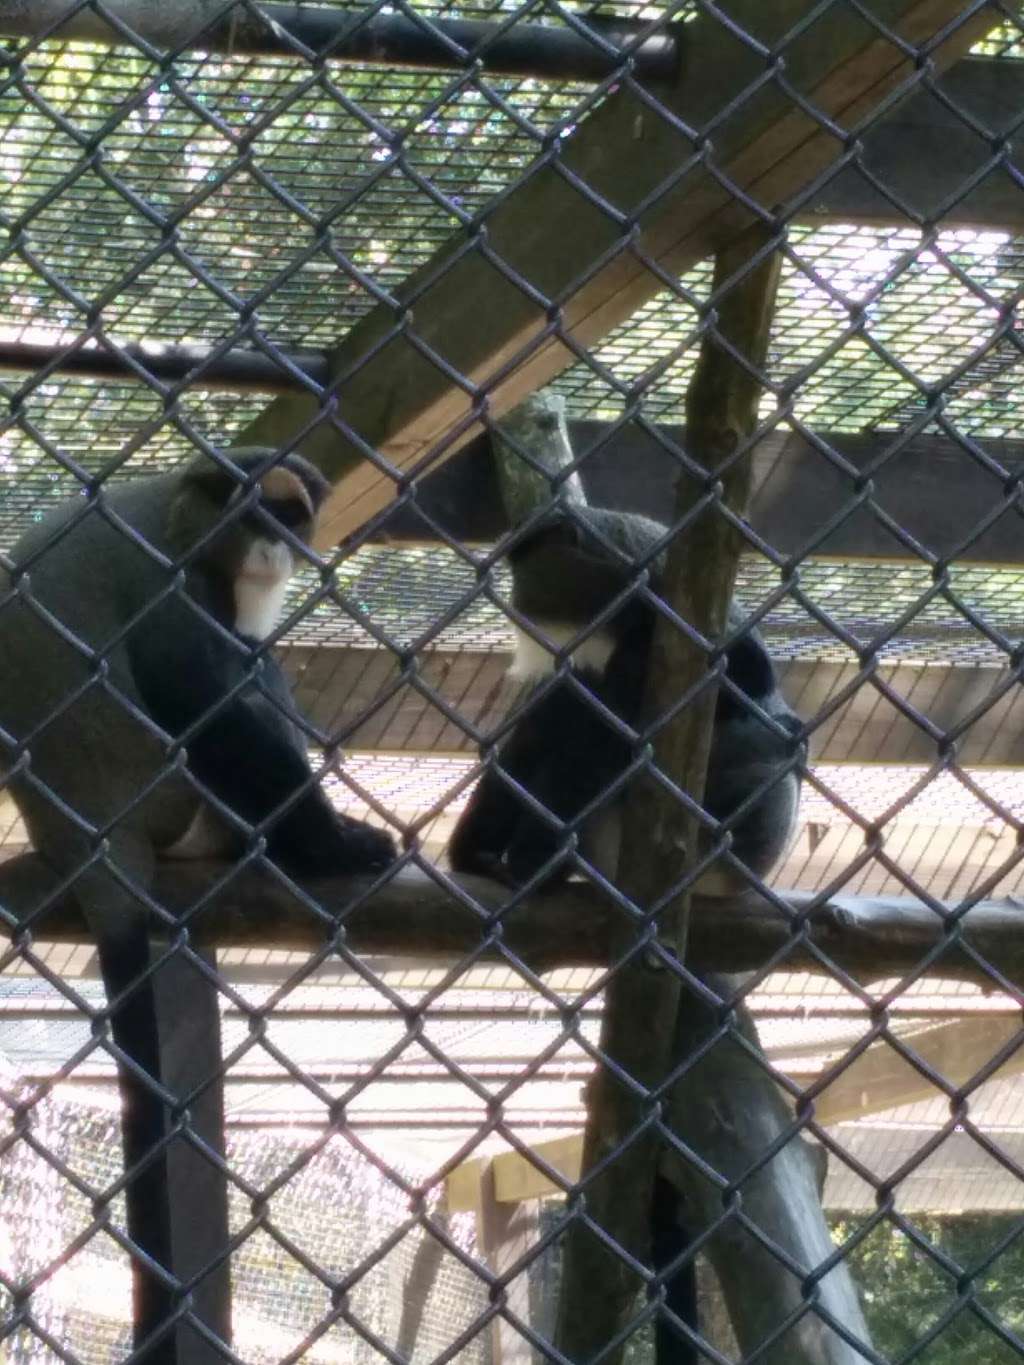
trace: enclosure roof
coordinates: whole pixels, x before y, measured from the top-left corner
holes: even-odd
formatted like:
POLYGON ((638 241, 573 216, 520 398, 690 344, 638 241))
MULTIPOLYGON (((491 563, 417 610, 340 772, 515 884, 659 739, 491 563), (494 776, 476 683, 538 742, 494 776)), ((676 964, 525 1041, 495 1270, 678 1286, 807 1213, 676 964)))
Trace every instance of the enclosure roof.
MULTIPOLYGON (((568 136, 585 85, 356 66, 312 68, 305 61, 187 53, 165 69, 128 45, 110 49, 55 41, 10 46, 22 62, 0 89, 0 162, 8 240, 0 262, 0 339, 44 336, 66 345, 94 326, 116 341, 223 343, 228 340, 265 348, 330 346, 373 305, 373 289, 389 291, 528 164, 549 136, 568 136), (252 136, 251 152, 241 155, 229 132, 252 136)), ((1012 374, 1019 352, 1011 337, 978 347, 1024 282, 1024 240, 996 231, 953 229, 924 244, 912 223, 883 227, 795 227, 785 268, 771 352, 772 374, 782 383, 813 367, 786 397, 766 395, 765 413, 778 406, 823 430, 898 430, 922 411, 926 388, 965 365, 948 392, 947 415, 975 435, 1021 435, 1024 415, 1012 374), (872 341, 855 334, 833 354, 829 346, 863 303, 872 341)), ((14 374, 3 381, 15 418, 0 438, 0 549, 45 503, 77 486, 73 472, 59 473, 58 460, 69 456, 90 473, 130 456, 122 472, 156 468, 188 451, 188 428, 224 442, 264 405, 267 397, 188 390, 166 412, 162 395, 143 386, 14 374)), ((623 406, 622 389, 654 367, 661 376, 646 389, 644 409, 652 417, 677 416, 696 351, 690 336, 710 280, 704 265, 654 300, 558 382, 576 414, 615 415, 623 406)), ((506 14, 508 5, 421 4, 421 13, 506 14)), ((1010 27, 983 46, 986 53, 1013 62, 1020 47, 1010 27)), ((625 3, 603 9, 649 17, 656 8, 625 3)))

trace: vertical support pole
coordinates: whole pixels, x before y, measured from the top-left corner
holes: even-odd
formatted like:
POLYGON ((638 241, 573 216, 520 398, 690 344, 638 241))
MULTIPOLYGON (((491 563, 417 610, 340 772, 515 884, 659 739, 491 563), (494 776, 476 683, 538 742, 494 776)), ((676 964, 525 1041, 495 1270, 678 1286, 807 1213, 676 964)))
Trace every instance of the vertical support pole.
MULTIPOLYGON (((673 1039, 681 991, 678 973, 650 966, 649 949, 655 936, 683 962, 690 894, 673 890, 696 850, 696 822, 663 785, 649 780, 635 783, 627 805, 618 883, 644 918, 625 925, 613 939, 600 1045, 605 1062, 594 1075, 590 1090, 581 1182, 573 1199, 576 1216, 567 1233, 557 1343, 565 1357, 582 1365, 600 1356, 604 1365, 617 1365, 628 1337, 638 1294, 648 1279, 651 1201, 659 1152, 663 1086, 674 1062, 673 1039)), ((675 520, 678 531, 669 550, 661 590, 671 609, 708 638, 722 634, 741 550, 737 532, 720 510, 723 504, 740 517, 745 513, 751 482, 751 453, 745 444, 754 430, 781 260, 759 227, 744 234, 715 258, 714 303, 686 404, 689 453, 703 467, 704 477, 681 478, 675 520), (735 360, 733 351, 744 357, 751 369, 735 360)), ((651 720, 657 769, 698 803, 702 799, 714 708, 713 689, 707 689, 679 710, 678 704, 707 674, 707 656, 663 617, 655 633, 648 683, 647 714, 651 720)))
MULTIPOLYGON (((536 1218, 532 1202, 501 1202, 496 1199, 493 1166, 488 1162, 481 1175, 476 1213, 477 1245, 493 1274, 502 1275, 528 1251, 532 1240, 536 1218)), ((531 1344, 507 1317, 497 1314, 491 1322, 492 1336, 491 1365, 533 1365, 533 1350, 531 1344)), ((517 1320, 530 1324, 529 1284, 527 1271, 523 1270, 510 1281, 501 1294, 508 1312, 517 1320)))

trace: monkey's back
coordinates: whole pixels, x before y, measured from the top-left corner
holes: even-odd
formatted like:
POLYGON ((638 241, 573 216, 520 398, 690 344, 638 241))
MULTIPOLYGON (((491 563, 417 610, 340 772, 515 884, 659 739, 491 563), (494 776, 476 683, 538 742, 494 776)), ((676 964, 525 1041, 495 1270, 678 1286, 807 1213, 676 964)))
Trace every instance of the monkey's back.
POLYGON ((164 593, 172 579, 167 568, 115 523, 120 519, 149 544, 166 553, 164 519, 177 477, 173 474, 128 482, 103 495, 111 518, 79 496, 66 501, 25 532, 9 553, 16 572, 0 578, 0 729, 0 747, 16 774, 10 786, 38 850, 61 854, 76 826, 38 784, 42 783, 73 811, 99 827, 121 816, 162 843, 176 836, 195 802, 175 777, 160 783, 158 797, 144 795, 166 766, 166 749, 146 722, 122 636, 123 624, 164 593))

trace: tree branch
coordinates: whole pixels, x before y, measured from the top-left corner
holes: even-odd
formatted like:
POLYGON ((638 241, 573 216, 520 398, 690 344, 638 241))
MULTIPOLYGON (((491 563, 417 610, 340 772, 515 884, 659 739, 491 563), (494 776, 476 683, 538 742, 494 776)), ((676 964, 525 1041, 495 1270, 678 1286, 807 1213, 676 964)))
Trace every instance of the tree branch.
MULTIPOLYGON (((509 910, 509 889, 479 877, 450 878, 454 891, 422 872, 407 870, 373 890, 366 879, 331 879, 304 888, 328 918, 326 922, 271 876, 250 872, 236 874, 188 924, 196 943, 223 948, 253 947, 310 950, 321 946, 334 924, 344 922, 347 946, 358 954, 450 959, 478 950, 492 935, 482 960, 500 961, 503 945, 536 972, 607 964, 609 935, 627 916, 608 896, 582 883, 574 883, 555 893, 530 897, 509 910)), ((815 893, 778 893, 786 913, 755 893, 730 902, 693 898, 687 961, 694 972, 756 970, 775 957, 779 969, 830 975, 834 966, 863 982, 898 977, 919 967, 928 955, 927 975, 996 984, 984 961, 995 963, 1006 978, 1024 973, 1024 903, 1012 897, 982 901, 960 915, 955 905, 934 910, 916 900, 892 897, 831 897, 820 903, 815 893)), ((23 854, 0 864, 0 902, 4 919, 36 941, 86 944, 94 941, 70 895, 58 896, 44 911, 38 908, 57 891, 58 882, 34 854, 23 854)), ((155 877, 154 898, 174 916, 184 916, 230 870, 226 866, 197 863, 161 864, 155 877)))
MULTIPOLYGON (((766 1063, 760 1058, 756 1029, 745 1007, 727 1030, 722 1028, 721 1010, 688 996, 680 1010, 673 1052, 678 1059, 701 1057, 672 1089, 668 1125, 682 1140, 666 1151, 664 1174, 683 1194, 683 1216, 689 1240, 707 1236, 706 1249, 722 1287, 743 1358, 755 1355, 767 1365, 858 1365, 866 1357, 829 1324, 835 1320, 854 1340, 869 1343, 870 1337, 847 1264, 841 1261, 819 1280, 813 1276, 835 1251, 822 1209, 814 1152, 799 1136, 796 1123, 766 1063), (692 1150, 704 1168, 687 1158, 692 1150)), ((711 978, 708 986, 726 1001, 733 996, 728 983, 711 978)))
MULTIPOLYGON (((592 1360, 629 1325, 641 1283, 631 1261, 649 1261, 650 1218, 658 1145, 659 1088, 676 1060, 671 1048, 680 998, 680 978, 674 970, 652 971, 643 951, 645 926, 624 922, 612 929, 610 960, 615 966, 607 986, 599 1049, 607 1062, 596 1070, 589 1090, 582 1179, 587 1218, 573 1220, 566 1241, 557 1346, 569 1360, 592 1360), (618 1249, 613 1251, 587 1224, 596 1224, 618 1249)), ((709 317, 696 370, 687 395, 687 424, 692 454, 704 477, 682 477, 676 494, 675 533, 657 589, 671 611, 707 639, 722 637, 739 561, 740 537, 722 509, 746 515, 753 467, 747 442, 754 428, 780 265, 779 253, 763 250, 769 240, 759 227, 716 255, 714 281, 719 313, 709 317), (735 351, 747 359, 750 371, 736 361, 735 351)), ((631 785, 624 807, 622 851, 616 882, 642 912, 657 913, 658 934, 681 962, 686 953, 689 892, 672 890, 679 878, 696 863, 698 823, 680 802, 673 787, 701 803, 711 742, 716 688, 695 691, 708 676, 707 653, 665 616, 658 617, 648 670, 646 714, 654 723, 654 765, 672 787, 645 774, 631 785)), ((621 1357, 621 1346, 606 1357, 612 1364, 621 1357)))

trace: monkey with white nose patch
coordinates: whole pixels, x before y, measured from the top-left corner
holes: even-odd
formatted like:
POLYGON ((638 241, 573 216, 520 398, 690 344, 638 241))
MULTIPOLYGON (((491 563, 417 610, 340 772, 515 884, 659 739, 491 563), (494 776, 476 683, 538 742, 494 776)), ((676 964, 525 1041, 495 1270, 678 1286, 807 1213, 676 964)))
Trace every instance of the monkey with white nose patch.
MULTIPOLYGON (((390 835, 335 812, 310 770, 305 741, 284 675, 270 653, 253 653, 278 622, 289 579, 309 542, 327 483, 299 456, 247 449, 220 462, 203 454, 176 472, 124 482, 61 505, 26 533, 11 550, 12 571, 0 573, 0 757, 35 850, 68 883, 95 933, 122 1093, 128 1236, 143 1255, 168 1270, 173 1263, 165 1161, 168 1106, 161 1094, 161 1046, 148 933, 154 864, 162 857, 229 856, 254 848, 295 878, 379 872, 396 856, 390 835)), ((179 1365, 175 1332, 167 1323, 174 1296, 157 1271, 132 1256, 136 1359, 149 1365, 179 1365)), ((217 1075, 220 1040, 206 1037, 193 1065, 196 1076, 217 1075)))

